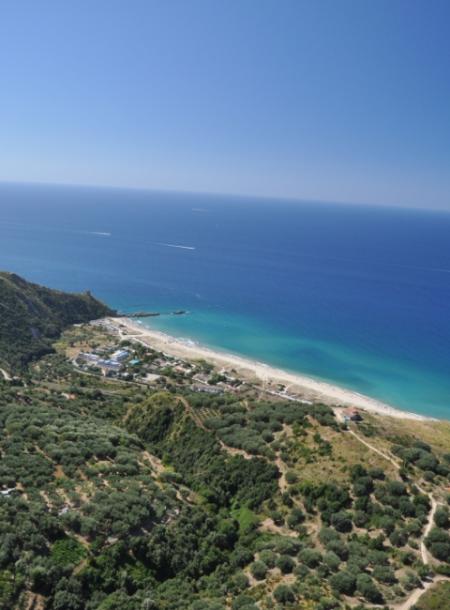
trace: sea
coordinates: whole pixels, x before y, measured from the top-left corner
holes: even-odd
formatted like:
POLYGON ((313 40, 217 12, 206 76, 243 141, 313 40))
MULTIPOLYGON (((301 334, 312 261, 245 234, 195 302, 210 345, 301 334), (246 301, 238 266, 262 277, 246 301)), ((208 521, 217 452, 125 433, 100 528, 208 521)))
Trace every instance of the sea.
POLYGON ((146 310, 161 313, 160 317, 144 318, 141 322, 164 332, 355 390, 401 409, 434 417, 450 419, 450 212, 213 195, 83 187, 5 184, 0 184, 0 269, 16 272, 31 281, 70 291, 89 291, 124 313, 146 310), (177 309, 186 311, 186 315, 172 315, 177 309))

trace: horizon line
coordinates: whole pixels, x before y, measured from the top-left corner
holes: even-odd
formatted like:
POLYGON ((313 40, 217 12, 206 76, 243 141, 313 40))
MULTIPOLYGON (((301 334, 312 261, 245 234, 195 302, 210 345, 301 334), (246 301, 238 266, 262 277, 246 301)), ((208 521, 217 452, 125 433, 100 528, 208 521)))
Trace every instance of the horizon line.
POLYGON ((141 192, 168 194, 181 194, 197 196, 226 197, 237 199, 247 199, 251 200, 260 199, 267 201, 272 201, 277 200, 281 202, 294 203, 309 203, 323 205, 334 205, 349 206, 371 208, 385 208, 401 210, 418 210, 422 211, 450 213, 450 209, 443 207, 424 207, 412 205, 405 205, 389 203, 371 203, 359 201, 349 201, 314 198, 306 198, 282 195, 255 194, 200 190, 185 190, 160 187, 120 185, 102 184, 91 184, 71 182, 62 182, 10 180, 6 180, 0 179, 0 185, 30 186, 67 187, 86 189, 111 190, 141 192))

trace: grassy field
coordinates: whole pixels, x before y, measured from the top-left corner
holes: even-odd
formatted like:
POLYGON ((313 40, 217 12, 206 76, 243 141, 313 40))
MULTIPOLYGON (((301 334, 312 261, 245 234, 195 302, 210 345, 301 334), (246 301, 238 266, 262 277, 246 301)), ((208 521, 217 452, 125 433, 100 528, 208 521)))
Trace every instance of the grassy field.
POLYGON ((431 589, 426 592, 421 598, 414 608, 417 610, 450 610, 450 582, 439 582, 431 589))

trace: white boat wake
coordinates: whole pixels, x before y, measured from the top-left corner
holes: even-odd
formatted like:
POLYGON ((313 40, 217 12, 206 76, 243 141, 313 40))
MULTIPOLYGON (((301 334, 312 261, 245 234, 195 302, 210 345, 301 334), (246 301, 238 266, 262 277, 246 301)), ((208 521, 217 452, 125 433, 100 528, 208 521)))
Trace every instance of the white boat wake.
POLYGON ((181 249, 188 250, 194 250, 197 249, 193 246, 189 246, 177 244, 165 243, 157 243, 157 245, 168 247, 181 249))

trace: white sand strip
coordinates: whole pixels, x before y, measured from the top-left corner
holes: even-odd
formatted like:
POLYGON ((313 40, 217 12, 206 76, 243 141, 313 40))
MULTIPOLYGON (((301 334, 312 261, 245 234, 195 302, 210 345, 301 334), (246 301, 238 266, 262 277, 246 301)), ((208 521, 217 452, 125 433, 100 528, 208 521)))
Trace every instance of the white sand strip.
POLYGON ((128 318, 108 318, 108 321, 118 329, 124 337, 136 340, 154 349, 172 356, 188 360, 194 360, 203 359, 210 362, 216 366, 235 371, 235 375, 248 380, 258 381, 268 390, 276 390, 277 383, 289 387, 289 395, 295 394, 304 399, 320 401, 334 407, 353 407, 380 414, 398 418, 404 418, 424 421, 432 419, 418 414, 402 411, 380 401, 350 390, 305 376, 280 369, 230 353, 218 351, 198 344, 192 341, 176 338, 159 331, 153 330, 128 318))

